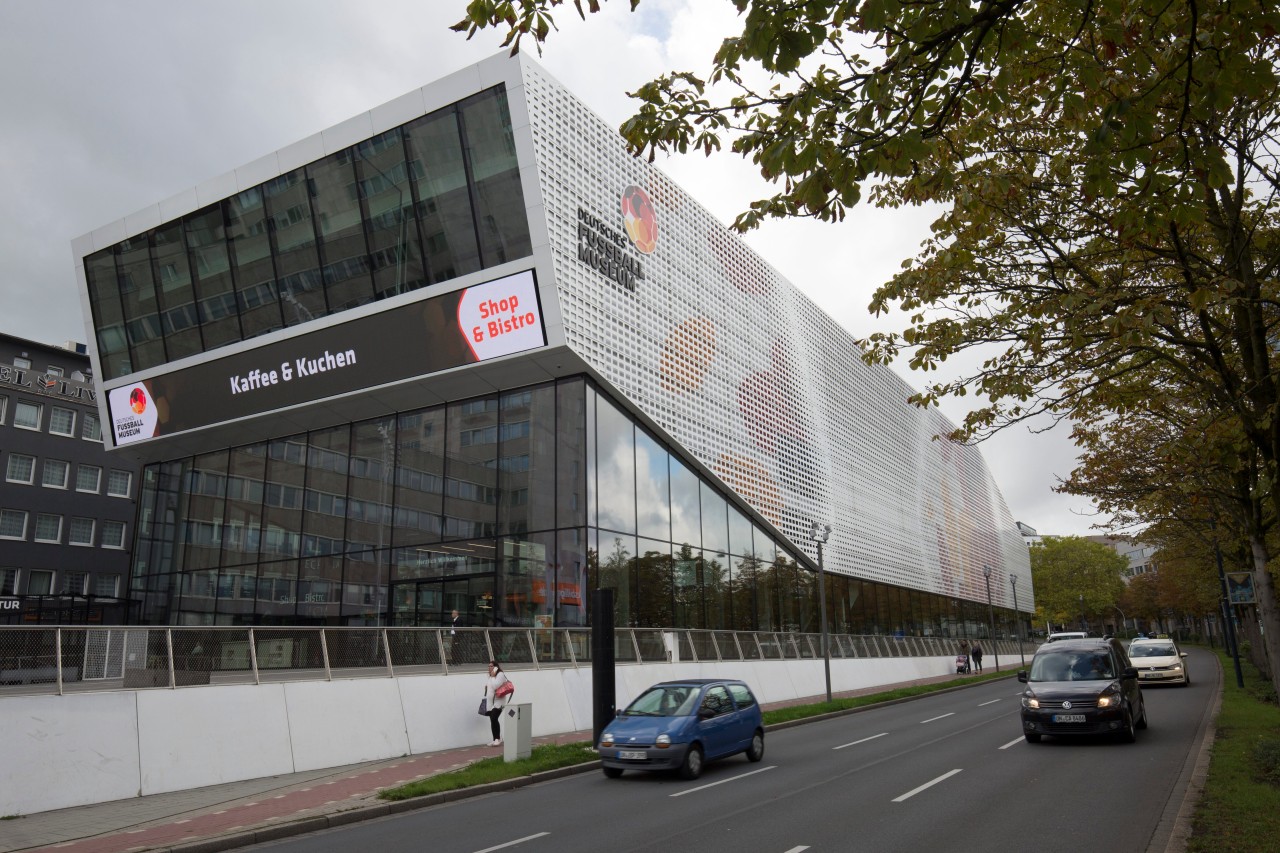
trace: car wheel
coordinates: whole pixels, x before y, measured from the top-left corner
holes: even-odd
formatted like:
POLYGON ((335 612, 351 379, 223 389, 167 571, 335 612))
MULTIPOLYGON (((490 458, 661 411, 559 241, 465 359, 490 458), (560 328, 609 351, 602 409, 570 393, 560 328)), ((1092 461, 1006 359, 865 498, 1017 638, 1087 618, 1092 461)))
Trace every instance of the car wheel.
POLYGON ((621 777, 624 771, 622 768, 608 767, 607 766, 602 768, 603 773, 607 778, 614 779, 621 777))
POLYGON ((679 769, 679 773, 681 777, 687 780, 693 780, 698 778, 702 771, 704 758, 702 748, 697 744, 692 744, 687 751, 683 761, 679 769))
POLYGON ((1126 707, 1123 713, 1123 727, 1118 734, 1120 739, 1124 742, 1128 743, 1132 743, 1136 741, 1136 727, 1132 711, 1126 707))
POLYGON ((1140 704, 1141 715, 1136 725, 1136 728, 1146 730, 1148 725, 1147 713, 1145 709, 1145 699, 1143 699, 1140 704))
POLYGON ((746 753, 747 758, 752 762, 758 762, 763 759, 764 751, 764 735, 762 730, 757 730, 752 737, 751 743, 746 753))
POLYGON ((1042 739, 1042 734, 1030 732, 1025 732, 1024 735, 1026 741, 1033 744, 1040 743, 1042 739))

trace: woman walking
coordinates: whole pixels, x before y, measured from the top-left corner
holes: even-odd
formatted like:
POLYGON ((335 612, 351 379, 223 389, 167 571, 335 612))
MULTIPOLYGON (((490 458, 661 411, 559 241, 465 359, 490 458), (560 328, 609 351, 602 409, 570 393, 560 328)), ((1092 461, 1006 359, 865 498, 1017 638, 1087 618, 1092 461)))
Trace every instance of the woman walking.
POLYGON ((509 697, 505 695, 501 697, 496 695, 499 687, 504 683, 510 681, 496 661, 489 661, 489 676, 486 682, 485 690, 486 714, 489 718, 493 740, 490 746, 502 746, 500 723, 501 714, 507 703, 509 697))

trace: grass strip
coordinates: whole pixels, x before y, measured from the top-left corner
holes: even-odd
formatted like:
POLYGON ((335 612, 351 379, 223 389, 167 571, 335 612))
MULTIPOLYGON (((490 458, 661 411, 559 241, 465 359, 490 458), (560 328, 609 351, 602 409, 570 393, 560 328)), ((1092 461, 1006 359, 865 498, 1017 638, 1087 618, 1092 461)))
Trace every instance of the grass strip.
MULTIPOLYGON (((508 763, 500 756, 485 758, 457 770, 442 773, 380 792, 378 796, 385 800, 396 801, 501 781, 597 760, 598 756, 589 741, 565 744, 534 745, 529 758, 508 763)), ((782 722, 934 692, 959 685, 1007 677, 1010 672, 1009 671, 985 673, 934 684, 896 689, 874 694, 806 705, 800 705, 766 711, 763 716, 766 726, 782 722)))
POLYGON ((959 686, 1009 677, 1011 670, 1006 668, 1000 672, 985 672, 981 674, 957 678, 951 681, 900 688, 862 696, 834 699, 830 702, 791 706, 764 711, 763 718, 766 726, 895 700, 923 695, 959 686))
POLYGON ((534 746, 529 758, 506 763, 501 755, 482 759, 460 769, 439 774, 380 792, 378 796, 383 800, 396 801, 501 781, 597 760, 597 755, 590 742, 576 742, 565 744, 549 744, 534 746))
POLYGON ((1280 786, 1264 781, 1270 769, 1260 765, 1256 755, 1259 745, 1274 738, 1280 730, 1280 707, 1274 701, 1269 683, 1248 660, 1241 661, 1245 684, 1243 689, 1237 687, 1232 660, 1219 650, 1225 674, 1221 709, 1217 724, 1217 732, 1203 795, 1194 816, 1192 834, 1187 847, 1188 853, 1257 853, 1264 850, 1275 850, 1276 839, 1280 837, 1280 786))

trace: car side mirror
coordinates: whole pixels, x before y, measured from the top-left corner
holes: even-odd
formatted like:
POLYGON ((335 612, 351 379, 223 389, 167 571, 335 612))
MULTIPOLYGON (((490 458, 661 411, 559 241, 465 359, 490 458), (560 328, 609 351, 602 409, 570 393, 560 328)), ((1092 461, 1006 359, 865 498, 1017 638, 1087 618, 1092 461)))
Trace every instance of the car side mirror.
POLYGON ((616 709, 615 712, 615 717, 620 717, 624 715, 625 711, 625 709, 616 709))
POLYGON ((1181 652, 1180 655, 1180 657, 1185 659, 1187 657, 1187 653, 1185 652, 1181 652))
POLYGON ((1122 678, 1127 679, 1132 679, 1136 680, 1138 677, 1138 670, 1134 667, 1130 666, 1123 669, 1122 678))
POLYGON ((1022 683, 1028 683, 1028 672, 1024 670, 1017 673, 1017 680, 1022 683))

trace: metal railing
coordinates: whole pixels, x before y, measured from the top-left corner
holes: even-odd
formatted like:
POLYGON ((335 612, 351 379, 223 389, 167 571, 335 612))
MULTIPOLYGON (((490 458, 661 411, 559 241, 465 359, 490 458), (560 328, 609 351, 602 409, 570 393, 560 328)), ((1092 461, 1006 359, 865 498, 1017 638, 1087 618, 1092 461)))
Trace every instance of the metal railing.
MULTIPOLYGON (((261 683, 294 680, 324 680, 483 671, 489 660, 498 660, 506 668, 578 667, 591 665, 590 628, 470 628, 166 627, 0 626, 0 695, 180 687, 209 684, 261 683)), ((624 628, 615 631, 614 650, 617 663, 657 663, 671 661, 768 661, 821 659, 821 634, 624 628)), ((962 653, 968 642, 954 638, 831 634, 830 658, 947 657, 962 653)), ((988 665, 993 666, 992 650, 1008 663, 1018 658, 1017 641, 985 642, 988 665)))

